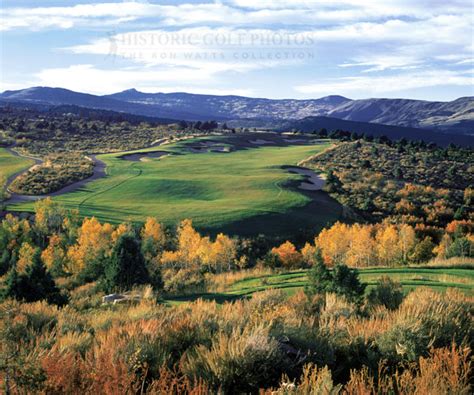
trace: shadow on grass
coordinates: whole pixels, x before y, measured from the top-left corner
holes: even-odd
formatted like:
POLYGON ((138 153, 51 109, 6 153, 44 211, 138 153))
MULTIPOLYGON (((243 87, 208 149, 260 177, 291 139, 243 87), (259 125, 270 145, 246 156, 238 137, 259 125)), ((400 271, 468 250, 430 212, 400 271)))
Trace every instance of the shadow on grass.
POLYGON ((219 304, 222 304, 226 302, 230 302, 235 301, 239 299, 245 299, 249 297, 245 295, 236 295, 220 293, 195 293, 197 294, 192 294, 180 296, 165 297, 165 302, 193 302, 200 299, 207 301, 214 301, 219 304))
MULTIPOLYGON (((243 237, 255 237, 259 235, 264 235, 271 240, 275 241, 274 245, 281 241, 289 240, 297 244, 303 244, 307 241, 313 239, 316 234, 324 228, 331 225, 336 221, 341 218, 342 212, 342 206, 336 201, 323 191, 310 191, 298 190, 298 192, 307 196, 310 200, 306 205, 290 208, 284 212, 278 213, 270 213, 252 216, 247 218, 220 226, 219 229, 207 228, 198 229, 213 236, 221 232, 225 234, 243 237)), ((293 189, 294 185, 300 182, 296 182, 290 186, 289 183, 283 187, 293 189)))

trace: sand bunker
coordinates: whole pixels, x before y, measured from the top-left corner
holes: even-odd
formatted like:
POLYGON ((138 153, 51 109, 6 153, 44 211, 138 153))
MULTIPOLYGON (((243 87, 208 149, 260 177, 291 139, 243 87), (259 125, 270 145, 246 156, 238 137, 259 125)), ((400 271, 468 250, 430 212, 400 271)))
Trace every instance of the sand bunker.
POLYGON ((311 142, 307 139, 282 139, 286 142, 291 143, 308 143, 311 142))
POLYGON ((128 154, 121 156, 120 157, 121 159, 135 162, 142 161, 149 158, 161 158, 161 157, 169 155, 170 153, 166 151, 154 151, 152 152, 144 152, 140 153, 128 154))
POLYGON ((231 151, 230 147, 224 146, 222 147, 215 147, 211 149, 212 152, 229 153, 231 151))
POLYGON ((187 148, 189 152, 196 153, 216 152, 223 153, 227 153, 231 151, 230 147, 226 146, 219 146, 215 144, 211 145, 201 146, 192 146, 187 148))
POLYGON ((250 140, 249 142, 252 144, 258 145, 275 144, 275 142, 267 140, 259 139, 255 139, 257 140, 250 140))
POLYGON ((199 141, 199 146, 204 147, 212 147, 221 145, 222 144, 217 142, 211 141, 201 141, 200 143, 199 141))
POLYGON ((292 173, 300 174, 306 177, 305 181, 301 182, 298 187, 299 188, 305 190, 312 191, 316 191, 320 190, 324 187, 325 183, 325 179, 320 175, 309 169, 302 168, 298 167, 292 167, 287 169, 292 173))

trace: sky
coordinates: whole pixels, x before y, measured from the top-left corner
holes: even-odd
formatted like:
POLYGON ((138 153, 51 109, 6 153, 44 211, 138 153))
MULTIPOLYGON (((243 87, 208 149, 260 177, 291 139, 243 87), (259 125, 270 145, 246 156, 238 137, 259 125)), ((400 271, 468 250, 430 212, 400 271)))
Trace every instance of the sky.
POLYGON ((381 97, 448 101, 464 96, 474 96, 474 9, 472 0, 292 0, 186 0, 182 1, 160 0, 153 1, 85 0, 0 0, 0 91, 13 90, 36 86, 60 87, 95 94, 109 94, 132 88, 145 92, 180 92, 277 98, 317 98, 329 95, 341 95, 355 99, 381 97))

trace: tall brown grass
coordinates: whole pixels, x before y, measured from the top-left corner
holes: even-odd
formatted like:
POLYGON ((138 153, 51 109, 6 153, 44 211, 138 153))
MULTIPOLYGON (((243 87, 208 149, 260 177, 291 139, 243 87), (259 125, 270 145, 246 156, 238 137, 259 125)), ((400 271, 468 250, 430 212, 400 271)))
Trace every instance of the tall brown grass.
POLYGON ((144 299, 137 305, 96 306, 85 309, 74 304, 62 309, 39 303, 4 302, 0 307, 1 380, 3 384, 8 373, 10 393, 76 394, 189 393, 195 394, 270 391, 283 394, 382 393, 423 394, 470 393, 469 380, 471 372, 469 344, 473 341, 472 318, 473 298, 458 291, 449 291, 444 294, 425 289, 417 289, 408 295, 397 310, 389 310, 383 307, 375 307, 365 311, 339 296, 330 294, 310 299, 302 292, 289 297, 281 290, 270 290, 256 294, 250 299, 221 304, 200 300, 175 306, 160 305, 152 298, 144 299))

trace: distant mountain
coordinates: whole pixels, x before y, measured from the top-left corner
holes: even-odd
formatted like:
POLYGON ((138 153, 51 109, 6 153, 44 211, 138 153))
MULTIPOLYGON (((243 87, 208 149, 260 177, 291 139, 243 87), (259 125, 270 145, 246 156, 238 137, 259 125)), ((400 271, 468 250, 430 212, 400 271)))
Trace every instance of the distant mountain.
POLYGON ((323 114, 338 106, 351 101, 341 96, 329 96, 318 99, 304 100, 296 100, 290 99, 276 100, 261 98, 252 98, 232 95, 228 96, 223 96, 181 93, 143 93, 132 89, 104 97, 136 104, 151 106, 161 109, 176 109, 191 114, 197 114, 201 117, 220 120, 231 119, 242 119, 246 118, 267 120, 282 119, 299 119, 307 116, 323 114))
POLYGON ((355 100, 344 103, 328 112, 327 115, 331 117, 347 120, 368 122, 402 126, 422 128, 431 128, 449 131, 455 131, 467 134, 474 134, 474 97, 465 97, 449 102, 433 102, 416 100, 398 99, 377 99, 355 100))
POLYGON ((161 118, 192 120, 208 120, 212 119, 220 121, 241 120, 279 124, 285 120, 297 120, 317 116, 325 116, 344 120, 437 130, 444 132, 468 134, 474 135, 474 97, 465 97, 449 102, 436 102, 402 99, 375 99, 353 100, 340 96, 329 96, 317 99, 300 100, 290 99, 282 99, 278 100, 237 96, 223 96, 180 93, 145 93, 132 89, 110 95, 101 96, 79 93, 64 89, 37 87, 16 91, 6 91, 0 95, 0 102, 17 101, 59 105, 73 105, 161 118))
POLYGON ((299 120, 289 121, 284 124, 278 129, 282 131, 295 130, 306 133, 310 133, 314 131, 320 131, 323 127, 328 131, 339 130, 348 131, 375 137, 386 136, 393 140, 398 140, 404 138, 411 140, 421 140, 427 142, 433 142, 441 146, 446 146, 452 143, 462 146, 474 147, 474 136, 460 134, 446 133, 424 129, 414 128, 364 122, 344 120, 335 118, 318 116, 319 117, 309 117, 299 120))
POLYGON ((6 91, 0 94, 0 102, 21 102, 37 104, 62 105, 72 105, 84 107, 128 113, 158 118, 179 119, 195 119, 194 117, 199 115, 185 113, 177 109, 168 109, 170 108, 160 109, 155 106, 151 106, 113 99, 106 96, 100 96, 75 92, 70 90, 60 88, 38 87, 25 89, 16 91, 6 91))

